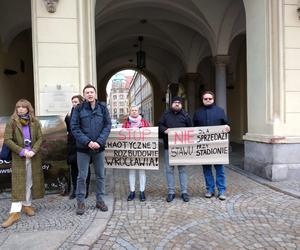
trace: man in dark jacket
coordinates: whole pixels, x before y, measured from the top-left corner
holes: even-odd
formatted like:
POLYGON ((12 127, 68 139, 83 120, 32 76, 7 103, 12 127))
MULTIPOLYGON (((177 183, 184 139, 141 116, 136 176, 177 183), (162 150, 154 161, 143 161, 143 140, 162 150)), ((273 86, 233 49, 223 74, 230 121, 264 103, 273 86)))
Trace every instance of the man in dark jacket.
MULTIPOLYGON (((174 170, 174 166, 170 166, 169 163, 168 140, 168 136, 169 128, 191 127, 192 123, 190 118, 187 112, 183 110, 182 106, 183 104, 183 99, 177 96, 172 99, 172 103, 171 108, 164 113, 160 119, 158 123, 160 134, 163 136, 165 153, 164 151, 165 169, 167 181, 168 191, 167 202, 171 202, 175 197, 175 191, 174 170)), ((187 191, 187 179, 186 166, 178 166, 180 185, 181 193, 181 197, 185 202, 189 202, 189 197, 187 191)))
POLYGON ((82 215, 85 210, 85 206, 84 201, 86 193, 86 180, 88 173, 89 164, 92 161, 95 168, 96 180, 96 207, 102 211, 107 211, 108 209, 102 198, 104 191, 105 185, 104 154, 105 144, 111 128, 111 121, 108 110, 105 105, 101 104, 96 98, 96 88, 92 85, 86 85, 83 90, 85 101, 74 109, 71 119, 71 130, 76 140, 77 154, 77 160, 79 173, 78 174, 76 196, 78 204, 76 212, 78 215, 82 215))
MULTIPOLYGON (((202 95, 202 101, 204 106, 195 112, 193 119, 194 126, 198 127, 199 126, 210 126, 225 125, 225 132, 230 132, 230 127, 227 125, 228 123, 224 110, 218 106, 214 105, 214 93, 210 91, 205 91, 202 95)), ((214 165, 216 172, 216 184, 219 192, 218 196, 221 201, 226 199, 225 193, 226 189, 226 179, 223 165, 214 165)), ((212 165, 203 165, 203 171, 205 179, 207 192, 205 194, 205 198, 210 198, 214 196, 215 182, 214 177, 212 173, 212 165)))

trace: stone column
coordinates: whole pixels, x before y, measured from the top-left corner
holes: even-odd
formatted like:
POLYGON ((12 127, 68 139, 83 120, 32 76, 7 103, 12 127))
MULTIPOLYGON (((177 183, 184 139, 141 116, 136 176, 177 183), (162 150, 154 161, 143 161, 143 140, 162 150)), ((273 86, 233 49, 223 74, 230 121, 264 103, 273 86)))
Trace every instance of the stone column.
POLYGON ((214 58, 215 68, 215 72, 216 80, 215 84, 216 88, 216 104, 224 109, 225 113, 227 113, 227 102, 226 75, 226 66, 228 62, 229 57, 225 55, 219 55, 214 58))
POLYGON ((245 144, 245 148, 244 169, 252 172, 258 175, 273 181, 278 181, 288 179, 300 179, 300 132, 299 128, 300 114, 299 102, 300 94, 299 89, 300 64, 297 56, 299 53, 299 42, 297 42, 297 36, 299 39, 299 32, 295 29, 290 27, 300 26, 297 14, 297 3, 288 3, 282 0, 244 0, 246 14, 247 46, 247 80, 248 122, 248 133, 244 136, 245 144))
POLYGON ((83 86, 88 83, 96 84, 96 72, 95 68, 96 62, 95 58, 94 17, 95 0, 67 0, 59 1, 57 6, 56 11, 48 11, 43 0, 32 0, 32 29, 34 76, 35 100, 35 109, 37 115, 64 115, 70 110, 71 106, 70 99, 72 95, 81 94, 83 86))

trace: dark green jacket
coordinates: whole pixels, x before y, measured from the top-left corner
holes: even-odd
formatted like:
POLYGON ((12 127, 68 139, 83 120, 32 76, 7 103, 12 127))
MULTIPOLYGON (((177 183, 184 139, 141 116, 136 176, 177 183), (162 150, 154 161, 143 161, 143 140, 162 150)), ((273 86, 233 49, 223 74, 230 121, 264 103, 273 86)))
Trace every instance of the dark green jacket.
MULTIPOLYGON (((22 130, 22 126, 18 119, 11 118, 6 125, 4 137, 4 143, 9 147, 12 152, 12 202, 25 201, 26 199, 26 170, 25 166, 26 158, 24 157, 20 157, 19 155, 21 151, 24 147, 24 140, 22 130)), ((42 168, 41 155, 39 151, 42 143, 42 138, 41 125, 37 119, 31 121, 29 126, 31 135, 32 146, 32 150, 36 154, 31 158, 32 168, 32 199, 36 199, 44 197, 44 178, 42 168)))

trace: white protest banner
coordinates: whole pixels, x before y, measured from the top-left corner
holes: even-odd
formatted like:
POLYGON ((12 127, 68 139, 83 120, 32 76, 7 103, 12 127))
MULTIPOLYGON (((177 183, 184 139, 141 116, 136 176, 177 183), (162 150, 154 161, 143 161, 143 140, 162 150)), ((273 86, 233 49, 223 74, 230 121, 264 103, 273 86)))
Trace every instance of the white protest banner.
POLYGON ((146 127, 144 128, 124 128, 112 129, 106 143, 105 158, 105 168, 132 169, 159 170, 159 150, 158 131, 158 127, 146 127))
POLYGON ((209 127, 196 127, 174 128, 170 129, 168 134, 169 152, 169 159, 170 165, 192 165, 215 164, 229 164, 229 145, 228 140, 229 134, 224 131, 225 126, 211 126, 209 127))

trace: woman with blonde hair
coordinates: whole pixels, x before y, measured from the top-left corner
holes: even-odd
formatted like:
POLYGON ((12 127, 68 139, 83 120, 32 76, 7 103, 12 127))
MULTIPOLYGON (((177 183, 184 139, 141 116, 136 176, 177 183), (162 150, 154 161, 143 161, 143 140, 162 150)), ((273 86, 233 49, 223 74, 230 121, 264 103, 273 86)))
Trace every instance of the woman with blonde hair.
MULTIPOLYGON (((125 121, 122 127, 125 128, 136 128, 149 127, 149 122, 142 118, 142 117, 139 113, 139 108, 136 106, 132 106, 130 109, 130 113, 128 117, 125 121)), ((128 196, 127 201, 132 201, 135 197, 135 178, 136 172, 134 169, 130 169, 129 172, 129 180, 130 192, 128 196)), ((146 179, 146 175, 145 170, 140 169, 139 172, 140 193, 140 201, 144 202, 146 199, 144 189, 145 191, 146 179)))
POLYGON ((38 120, 34 115, 34 111, 30 102, 25 99, 20 99, 15 106, 15 110, 10 119, 6 125, 4 137, 4 143, 9 147, 12 152, 12 201, 9 218, 5 222, 1 224, 1 227, 6 228, 12 225, 20 219, 20 212, 23 211, 28 216, 34 216, 35 212, 31 205, 32 199, 42 198, 44 195, 44 178, 41 166, 41 156, 39 152, 42 142, 42 135, 40 122, 38 120))

